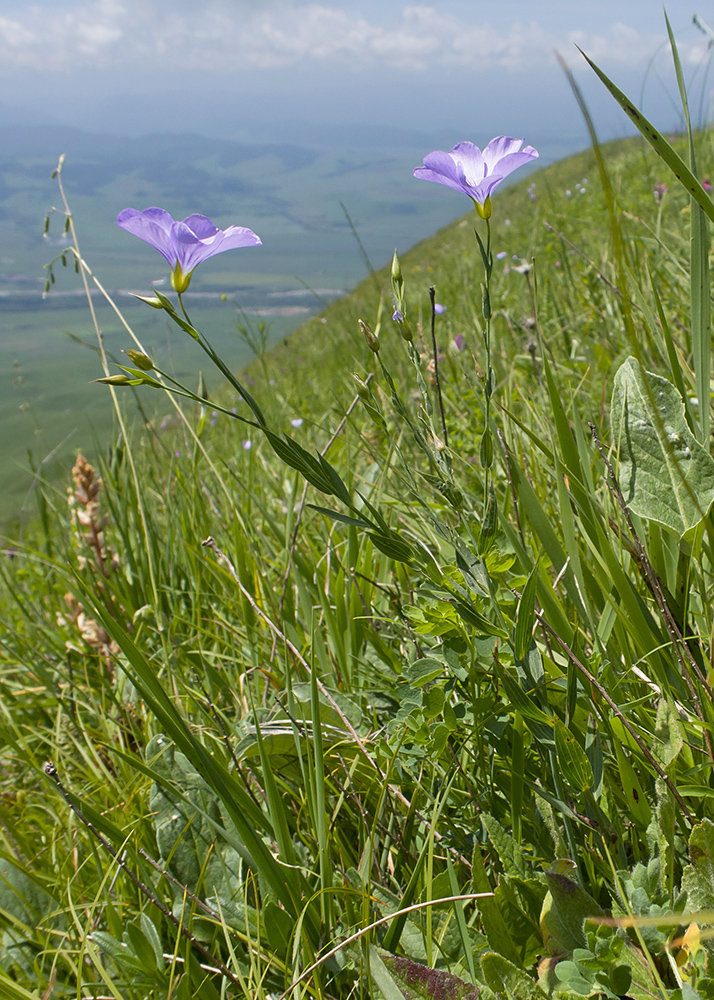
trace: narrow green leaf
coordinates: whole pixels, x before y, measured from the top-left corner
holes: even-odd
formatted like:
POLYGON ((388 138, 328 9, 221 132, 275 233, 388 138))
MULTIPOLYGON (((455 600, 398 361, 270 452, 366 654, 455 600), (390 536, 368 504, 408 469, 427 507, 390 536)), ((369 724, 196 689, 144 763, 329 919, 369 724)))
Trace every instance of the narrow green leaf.
POLYGON ((630 100, 585 53, 579 50, 588 63, 644 137, 706 214, 714 222, 714 204, 700 183, 671 145, 634 105, 630 100))
POLYGON ((282 860, 291 865, 297 865, 297 861, 290 833, 284 801, 279 791, 270 759, 265 747, 257 717, 254 716, 255 728, 255 734, 259 752, 263 774, 263 781, 271 824, 275 833, 275 837, 282 860))
MULTIPOLYGON (((472 983, 476 984, 476 971, 473 956, 473 948, 469 936, 463 910, 463 900, 454 900, 452 904, 454 909, 461 942, 462 950, 466 956, 472 983)), ((447 866, 449 877, 451 896, 458 896, 460 892, 453 863, 450 856, 447 854, 447 866)))
POLYGON ((360 528, 367 529, 373 529, 375 526, 366 521, 346 515, 334 510, 309 503, 305 505, 333 520, 360 528))
MULTIPOLYGON (((691 339, 699 407, 699 428, 698 439, 705 445, 709 442, 710 424, 711 334, 711 312, 709 282, 709 236, 707 220, 703 211, 692 196, 691 203, 690 279, 691 325, 691 339)), ((684 77, 675 38, 668 18, 665 11, 665 18, 688 135, 690 168, 693 175, 697 173, 693 134, 684 77)))
POLYGON ((123 628, 99 605, 94 602, 91 593, 80 583, 88 604, 127 658, 121 665, 161 725, 203 778, 219 796, 245 845, 249 860, 261 874, 276 895, 293 915, 297 915, 300 895, 297 873, 275 860, 261 834, 261 829, 269 826, 266 818, 258 829, 247 817, 253 812, 253 804, 236 780, 206 749, 194 736, 161 685, 152 666, 146 661, 123 628))
POLYGON ((493 623, 483 615, 474 607, 462 601, 454 600, 454 606, 463 620, 472 625, 479 635, 484 636, 493 636, 507 640, 509 637, 506 631, 493 623))
POLYGON ((535 620, 535 605, 538 580, 538 565, 536 562, 521 593, 516 613, 514 635, 514 654, 518 660, 523 660, 527 652, 531 642, 535 620))
POLYGON ((373 980, 381 992, 385 1000, 405 1000, 403 995, 387 968, 384 964, 375 946, 370 944, 369 949, 369 960, 370 974, 373 980))
POLYGON ((524 760, 523 719, 521 713, 516 711, 514 715, 511 746, 512 752, 510 794, 511 824, 514 841, 520 846, 522 822, 524 760))
POLYGON ((639 779, 629 758, 618 742, 613 741, 617 760, 619 774, 622 787, 629 809, 630 815, 643 830, 647 828, 651 820, 651 810, 639 779))
POLYGON ((555 720, 555 741, 559 767, 565 780, 573 790, 586 791, 593 784, 593 774, 591 766, 586 754, 573 734, 563 722, 555 720))
POLYGON ((494 543, 498 521, 498 507, 494 491, 491 487, 489 491, 489 496, 479 534, 478 543, 478 550, 480 555, 485 555, 494 543))
POLYGON ((7 977, 4 973, 0 972, 0 992, 4 1000, 40 1000, 40 993, 29 992, 12 980, 7 977))
MULTIPOLYGON (((483 897, 476 901, 485 934, 488 940, 490 947, 514 961, 518 961, 519 955, 511 934, 505 921, 498 904, 493 897, 483 897)), ((474 893, 483 893, 492 892, 492 888, 485 871, 480 847, 476 844, 472 857, 472 884, 474 893)))
MULTIPOLYGON (((429 838, 425 838, 421 851, 400 901, 400 911, 412 905, 418 888, 421 883, 422 872, 428 855, 430 842, 429 838)), ((384 948, 388 951, 394 951, 399 944, 400 938, 409 915, 403 912, 391 920, 383 941, 384 948)), ((489 886, 487 889, 478 891, 491 891, 489 886)))
POLYGON ((403 562, 409 562, 413 559, 415 554, 413 548, 395 532, 391 531, 389 534, 370 532, 369 536, 372 540, 375 546, 384 554, 396 561, 403 562))

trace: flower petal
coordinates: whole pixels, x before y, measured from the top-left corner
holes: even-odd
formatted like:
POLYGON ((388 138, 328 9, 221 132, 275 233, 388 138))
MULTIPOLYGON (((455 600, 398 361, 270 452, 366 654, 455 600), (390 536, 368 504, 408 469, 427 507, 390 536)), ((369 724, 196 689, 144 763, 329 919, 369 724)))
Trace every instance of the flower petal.
POLYGON ((174 271, 178 268, 176 280, 182 284, 182 290, 188 287, 191 272, 203 261, 218 253, 241 247, 261 244, 261 240, 253 231, 244 227, 232 226, 223 231, 204 215, 194 214, 181 221, 174 221, 170 214, 159 208, 152 207, 140 212, 131 208, 123 210, 117 217, 118 225, 151 245, 163 255, 174 271))
POLYGON ((483 157, 487 165, 488 173, 492 172, 495 166, 505 157, 520 150, 524 140, 503 136, 499 136, 490 141, 483 151, 483 157))
POLYGON ((538 156, 537 150, 530 146, 520 149, 524 140, 501 136, 493 139, 482 152, 480 148, 468 141, 459 142, 450 152, 434 151, 424 158, 424 167, 417 168, 413 173, 415 177, 440 183, 467 194, 479 205, 483 206, 499 183, 513 171, 538 156))
POLYGON ((193 214, 183 220, 183 224, 187 226, 199 239, 205 239, 215 235, 219 230, 210 219, 203 215, 197 214, 193 214))
POLYGON ((142 212, 128 207, 117 215, 117 225, 146 242, 159 251, 172 266, 177 262, 177 251, 171 238, 171 227, 174 221, 169 214, 158 208, 150 208, 142 212))

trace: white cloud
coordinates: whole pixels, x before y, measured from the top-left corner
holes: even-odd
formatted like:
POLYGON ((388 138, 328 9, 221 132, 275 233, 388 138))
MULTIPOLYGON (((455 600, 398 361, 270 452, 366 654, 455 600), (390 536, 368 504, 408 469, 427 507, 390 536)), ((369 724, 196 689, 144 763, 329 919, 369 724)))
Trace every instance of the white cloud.
MULTIPOLYGON (((0 73, 23 66, 42 71, 67 71, 75 67, 142 66, 229 71, 233 69, 268 69, 307 63, 359 66, 385 65, 420 72, 447 66, 527 71, 551 61, 556 47, 570 60, 575 40, 597 62, 630 64, 649 57, 661 44, 663 35, 645 34, 623 23, 612 24, 606 32, 597 35, 564 31, 559 35, 540 28, 537 22, 512 24, 507 30, 498 30, 486 23, 479 24, 426 5, 405 6, 396 26, 386 26, 352 11, 319 3, 267 3, 260 6, 229 0, 208 0, 199 4, 176 0, 169 5, 163 0, 70 0, 59 10, 54 6, 19 6, 13 17, 0 17, 0 73)), ((696 43, 682 49, 683 58, 695 57, 696 43)))

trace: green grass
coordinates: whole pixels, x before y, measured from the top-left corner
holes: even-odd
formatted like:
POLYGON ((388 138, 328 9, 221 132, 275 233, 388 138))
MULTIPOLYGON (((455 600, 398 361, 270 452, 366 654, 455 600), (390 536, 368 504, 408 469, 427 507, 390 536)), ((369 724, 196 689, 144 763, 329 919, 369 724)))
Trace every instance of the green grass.
MULTIPOLYGON (((714 910, 711 667, 713 569, 710 514, 695 507, 713 484, 706 438, 694 479, 676 447, 695 449, 700 423, 690 302, 691 204, 656 156, 637 140, 604 149, 609 185, 603 188, 592 151, 539 172, 494 198, 492 482, 496 507, 484 511, 482 266, 470 215, 402 256, 406 309, 421 364, 393 324, 391 274, 382 270, 240 374, 266 419, 209 373, 210 403, 180 398, 180 411, 153 388, 134 392, 172 415, 160 433, 120 434, 98 463, 99 489, 86 466, 37 492, 38 513, 2 562, 0 669, 2 820, 0 827, 0 983, 8 996, 110 996, 125 1000, 308 997, 474 996, 463 983, 477 985, 485 998, 563 996, 710 997, 709 942, 667 950, 687 914, 714 910), (436 326, 448 448, 444 448, 430 359, 429 287, 446 308, 436 326), (631 468, 655 468, 656 500, 668 507, 668 484, 691 528, 683 534, 666 523, 631 468), (658 919, 624 931, 594 921, 605 912, 658 919), (615 463, 628 505, 609 490, 605 458, 615 463), (359 318, 379 337, 379 357, 364 343, 359 318), (670 189, 658 205, 653 187, 665 179, 670 189), (670 386, 642 374, 630 354, 670 386)), ((151 344, 157 366, 170 372, 172 350, 194 352, 190 393, 208 359, 175 323, 168 342, 151 344)), ((115 391, 117 424, 136 422, 132 390, 94 386, 108 412, 115 391)), ((696 136, 700 174, 714 168, 711 133, 696 136)), ((185 296, 192 321, 203 330, 203 305, 185 296)), ((233 372, 242 360, 224 343, 220 352, 233 372)))

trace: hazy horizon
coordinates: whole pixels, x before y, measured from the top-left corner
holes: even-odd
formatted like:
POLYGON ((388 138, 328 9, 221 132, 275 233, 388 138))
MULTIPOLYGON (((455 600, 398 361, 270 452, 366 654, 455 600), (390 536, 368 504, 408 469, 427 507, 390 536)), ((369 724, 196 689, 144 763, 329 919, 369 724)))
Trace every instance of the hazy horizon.
MULTIPOLYGON (((32 3, 0 0, 0 124, 57 125, 116 135, 138 136, 153 132, 187 132, 242 141, 296 141, 315 124, 340 130, 361 124, 421 133, 431 148, 447 148, 466 137, 482 145, 495 134, 523 135, 530 144, 587 141, 586 132, 553 50, 558 50, 574 71, 604 139, 629 133, 629 124, 575 48, 578 43, 661 127, 672 128, 680 121, 662 8, 648 0, 582 2, 575 5, 556 0, 535 5, 519 0, 491 4, 450 0, 437 6, 346 0, 331 3, 267 2, 257 5, 246 0, 210 0, 200 5, 181 0, 68 0, 59 8, 50 0, 32 3)), ((711 38, 703 21, 696 28, 690 3, 676 0, 667 7, 700 116, 711 117, 711 95, 703 67, 711 38)))

